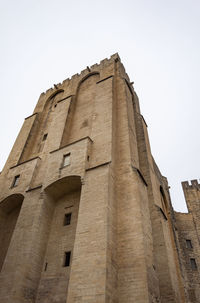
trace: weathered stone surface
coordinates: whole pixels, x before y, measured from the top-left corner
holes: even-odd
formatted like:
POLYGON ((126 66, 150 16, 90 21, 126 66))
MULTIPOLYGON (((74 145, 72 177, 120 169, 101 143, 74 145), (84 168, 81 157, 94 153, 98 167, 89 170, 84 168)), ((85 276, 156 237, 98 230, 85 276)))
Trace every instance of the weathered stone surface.
POLYGON ((200 258, 200 185, 194 179, 191 186, 187 181, 182 184, 189 210, 188 214, 175 213, 172 208, 166 178, 162 176, 151 154, 146 122, 140 112, 138 99, 118 55, 114 54, 110 59, 106 59, 88 68, 41 94, 33 114, 27 117, 0 176, 0 303, 7 303, 157 303, 200 302, 200 282, 199 278, 200 258), (66 224, 66 214, 71 214, 71 220, 66 224), (69 157, 67 165, 63 165, 65 156, 69 157))

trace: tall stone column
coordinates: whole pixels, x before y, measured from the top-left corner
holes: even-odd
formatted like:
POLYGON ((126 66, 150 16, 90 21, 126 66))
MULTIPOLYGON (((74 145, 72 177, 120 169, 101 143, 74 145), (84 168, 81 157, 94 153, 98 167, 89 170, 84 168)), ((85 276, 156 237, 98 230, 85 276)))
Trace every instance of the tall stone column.
POLYGON ((71 270, 67 299, 67 303, 77 302, 98 303, 106 303, 106 297, 108 262, 108 251, 110 243, 107 242, 110 239, 109 232, 111 228, 110 219, 109 219, 112 215, 111 199, 109 199, 111 189, 109 185, 109 163, 87 171, 82 189, 79 209, 79 213, 77 225, 71 270))
POLYGON ((25 197, 9 247, 0 276, 0 302, 3 303, 9 302, 10 303, 28 303, 26 302, 34 303, 43 262, 43 256, 45 251, 46 243, 48 236, 48 228, 52 213, 51 201, 48 200, 44 201, 40 194, 40 189, 28 192, 25 197))

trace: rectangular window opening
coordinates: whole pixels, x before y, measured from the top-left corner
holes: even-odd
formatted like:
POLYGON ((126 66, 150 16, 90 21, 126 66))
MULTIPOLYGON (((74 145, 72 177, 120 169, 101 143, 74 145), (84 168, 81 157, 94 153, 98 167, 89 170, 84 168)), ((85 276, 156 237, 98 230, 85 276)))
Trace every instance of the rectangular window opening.
POLYGON ((48 134, 46 134, 48 133, 44 134, 42 142, 43 140, 44 142, 47 138, 48 134))
POLYGON ((15 176, 12 184, 12 187, 16 187, 19 183, 19 181, 20 175, 16 175, 18 176, 15 176))
POLYGON ((189 249, 193 248, 191 240, 187 239, 186 240, 186 244, 187 248, 191 248, 189 249))
POLYGON ((66 267, 70 266, 70 263, 71 251, 67 251, 69 252, 65 252, 64 261, 64 265, 62 266, 66 267))
POLYGON ((70 165, 70 153, 69 153, 65 155, 63 157, 63 167, 70 165))
POLYGON ((190 261, 192 270, 196 270, 197 268, 196 260, 194 258, 190 258, 190 261))
POLYGON ((64 221, 64 225, 70 225, 71 221, 71 217, 72 213, 67 213, 66 215, 65 213, 64 221))

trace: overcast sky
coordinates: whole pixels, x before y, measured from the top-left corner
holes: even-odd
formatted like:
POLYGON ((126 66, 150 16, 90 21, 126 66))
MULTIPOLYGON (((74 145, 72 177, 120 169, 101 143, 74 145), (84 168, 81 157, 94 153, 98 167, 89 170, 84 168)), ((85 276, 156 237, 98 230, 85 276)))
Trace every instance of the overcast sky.
POLYGON ((41 92, 47 89, 89 66, 94 64, 114 53, 118 52, 139 97, 140 101, 141 111, 148 125, 152 153, 163 175, 167 177, 171 188, 172 203, 177 211, 186 211, 180 181, 200 178, 199 160, 200 144, 199 136, 200 96, 199 82, 200 78, 200 1, 192 0, 131 0, 116 1, 62 0, 14 0, 0 1, 0 6, 0 86, 1 90, 0 133, 1 150, 0 157, 0 169, 1 171, 26 116, 31 115, 41 92))

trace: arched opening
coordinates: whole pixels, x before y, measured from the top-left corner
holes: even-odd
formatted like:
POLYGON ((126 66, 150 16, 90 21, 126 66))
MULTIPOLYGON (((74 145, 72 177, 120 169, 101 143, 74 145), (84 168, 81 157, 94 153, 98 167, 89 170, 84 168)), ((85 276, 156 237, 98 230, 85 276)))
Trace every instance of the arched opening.
POLYGON ((42 152, 45 144, 46 139, 48 139, 48 133, 52 118, 52 114, 56 105, 58 101, 62 99, 62 96, 64 92, 65 91, 60 89, 55 92, 47 99, 43 109, 42 112, 37 113, 37 115, 26 143, 20 158, 19 163, 21 163, 37 156, 38 156, 38 154, 42 152))
POLYGON ((65 302, 68 288, 68 283, 70 275, 71 264, 73 255, 73 250, 78 216, 80 196, 81 194, 81 180, 80 176, 70 176, 61 179, 51 184, 44 190, 46 194, 46 206, 48 203, 51 214, 51 219, 49 222, 49 232, 45 255, 43 262, 43 267, 37 295, 36 303, 50 302, 49 300, 53 301, 65 302))
POLYGON ((45 112, 46 108, 50 108, 48 107, 52 108, 52 106, 56 104, 60 99, 61 101, 64 91, 63 89, 60 89, 58 90, 53 93, 52 94, 46 101, 44 108, 43 112, 44 110, 45 112))
POLYGON ((95 72, 88 75, 81 80, 77 88, 76 94, 72 101, 70 105, 70 111, 68 115, 61 142, 61 146, 64 146, 75 141, 90 135, 92 120, 92 116, 94 108, 93 106, 96 93, 96 83, 99 79, 99 73, 95 72))
POLYGON ((0 272, 3 265, 8 249, 17 221, 21 208, 23 200, 24 200, 24 196, 20 194, 13 194, 6 198, 1 202, 0 203, 0 255, 0 272))
POLYGON ((49 195, 56 201, 66 194, 73 191, 80 190, 81 186, 81 178, 82 177, 74 175, 76 176, 68 176, 58 180, 55 182, 49 185, 45 188, 45 192, 49 195))
POLYGON ((174 297, 176 294, 178 302, 180 301, 178 287, 178 279, 179 274, 177 271, 177 265, 176 267, 177 260, 176 249, 174 240, 174 236, 171 224, 171 220, 169 220, 170 214, 170 205, 166 195, 162 186, 158 187, 158 193, 160 193, 161 214, 159 211, 154 218, 154 230, 153 234, 154 238, 154 244, 155 264, 156 270, 158 277, 159 285, 161 300, 163 302, 169 302, 174 300, 174 297), (166 281, 168 281, 167 288, 166 285, 166 281))

